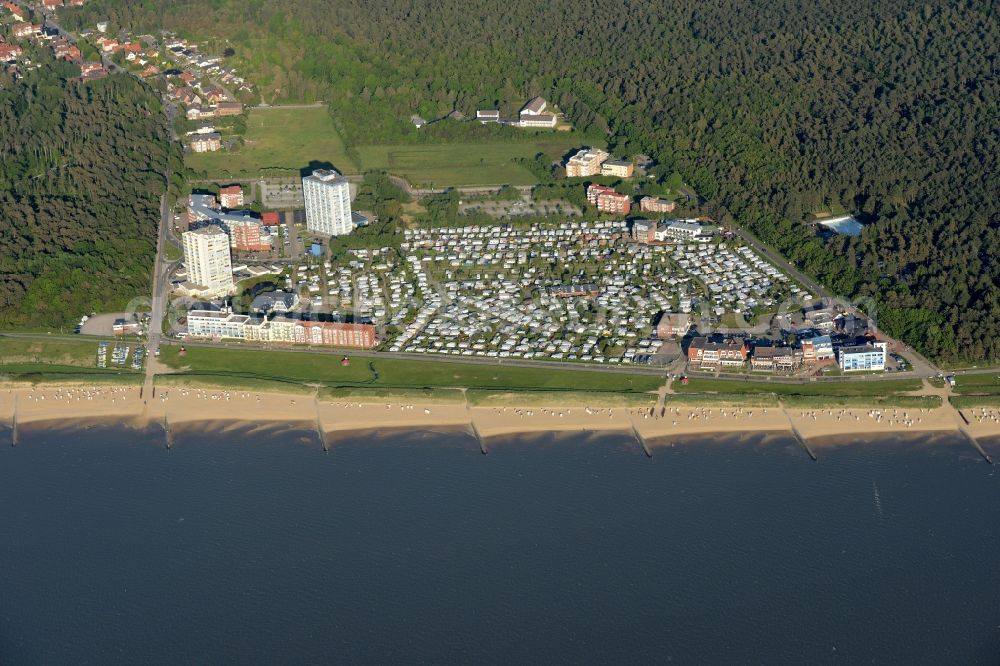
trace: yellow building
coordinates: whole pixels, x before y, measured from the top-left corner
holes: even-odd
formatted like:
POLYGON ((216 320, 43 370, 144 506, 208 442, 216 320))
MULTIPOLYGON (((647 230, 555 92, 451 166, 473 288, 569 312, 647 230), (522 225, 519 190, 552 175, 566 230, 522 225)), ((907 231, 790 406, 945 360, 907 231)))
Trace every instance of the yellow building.
POLYGON ((608 152, 598 149, 582 149, 576 153, 567 161, 566 168, 566 177, 583 177, 596 175, 600 173, 602 164, 609 156, 608 152))
POLYGON ((634 171, 634 166, 631 161, 619 160, 614 160, 608 159, 602 163, 600 172, 602 176, 610 176, 624 178, 628 178, 632 176, 634 171))

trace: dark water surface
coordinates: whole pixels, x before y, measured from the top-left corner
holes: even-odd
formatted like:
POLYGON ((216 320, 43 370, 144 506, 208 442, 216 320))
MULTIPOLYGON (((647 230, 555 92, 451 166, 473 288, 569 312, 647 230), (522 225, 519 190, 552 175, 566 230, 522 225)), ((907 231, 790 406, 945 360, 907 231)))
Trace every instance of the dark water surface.
POLYGON ((96 428, 22 432, 19 447, 0 446, 0 664, 491 663, 815 663, 998 664, 1000 646, 1000 476, 962 442, 922 437, 820 448, 816 464, 786 438, 692 441, 645 456, 627 437, 548 436, 491 443, 486 457, 468 436, 443 432, 354 435, 323 454, 311 432, 285 429, 214 428, 179 434, 168 452, 160 433, 96 428))

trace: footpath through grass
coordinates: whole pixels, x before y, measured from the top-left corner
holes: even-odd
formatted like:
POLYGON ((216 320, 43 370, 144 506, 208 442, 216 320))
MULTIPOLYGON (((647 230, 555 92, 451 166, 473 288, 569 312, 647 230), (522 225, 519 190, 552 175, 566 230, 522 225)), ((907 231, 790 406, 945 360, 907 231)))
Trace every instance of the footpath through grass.
POLYGON ((641 393, 656 391, 663 382, 659 376, 550 368, 532 368, 486 364, 457 363, 438 359, 423 361, 355 357, 348 366, 341 366, 339 355, 301 352, 188 347, 185 355, 181 356, 178 347, 171 346, 162 348, 160 361, 180 371, 184 377, 216 381, 234 378, 296 383, 320 387, 419 388, 461 388, 518 391, 530 390, 641 393))

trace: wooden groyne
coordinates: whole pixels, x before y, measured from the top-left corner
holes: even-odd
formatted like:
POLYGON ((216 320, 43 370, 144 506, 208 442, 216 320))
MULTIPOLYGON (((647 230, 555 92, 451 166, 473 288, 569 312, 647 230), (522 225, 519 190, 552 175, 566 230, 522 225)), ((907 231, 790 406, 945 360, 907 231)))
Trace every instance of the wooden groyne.
POLYGON ((11 446, 15 448, 18 444, 19 436, 18 430, 17 409, 17 397, 15 394, 14 400, 14 404, 12 418, 12 433, 11 446))
POLYGON ((810 447, 806 439, 799 431, 792 420, 789 417, 789 423, 794 436, 803 450, 805 451, 812 461, 817 461, 818 459, 816 455, 810 447))
POLYGON ((476 440, 482 454, 487 456, 488 452, 485 441, 478 428, 474 420, 471 420, 469 424, 471 433, 476 440))
POLYGON ((322 446, 323 452, 328 452, 329 448, 319 411, 319 407, 317 402, 315 430, 317 435, 322 446))
POLYGON ((645 439, 640 432, 635 423, 635 422, 630 419, 632 428, 632 431, 635 438, 648 458, 652 458, 652 453, 645 439))
POLYGON ((797 428, 789 412, 785 406, 782 403, 780 406, 787 420, 790 430, 802 449, 805 451, 812 461, 818 461, 818 458, 809 445, 806 439, 797 428))
MULTIPOLYGON (((960 426, 959 429, 966 438, 988 464, 993 465, 993 462, 990 455, 984 450, 977 440, 965 426, 960 426)), ((963 419, 965 418, 963 414, 963 419)))
POLYGON ((165 439, 166 447, 168 450, 172 449, 173 443, 173 434, 170 428, 168 420, 166 414, 164 414, 162 425, 165 435, 165 439))

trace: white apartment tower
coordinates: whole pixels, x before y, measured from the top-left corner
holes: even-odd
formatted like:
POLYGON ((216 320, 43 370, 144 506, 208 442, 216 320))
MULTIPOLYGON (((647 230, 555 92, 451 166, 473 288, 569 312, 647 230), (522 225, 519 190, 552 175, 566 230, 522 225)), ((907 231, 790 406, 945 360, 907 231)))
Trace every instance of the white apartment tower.
POLYGON ((230 250, 230 239, 223 229, 213 225, 187 232, 182 235, 185 263, 189 282, 204 288, 210 293, 223 294, 228 292, 234 287, 230 250))
POLYGON ((334 170, 320 169, 303 178, 303 190, 306 213, 306 228, 311 232, 333 236, 350 234, 353 229, 349 182, 334 170))

